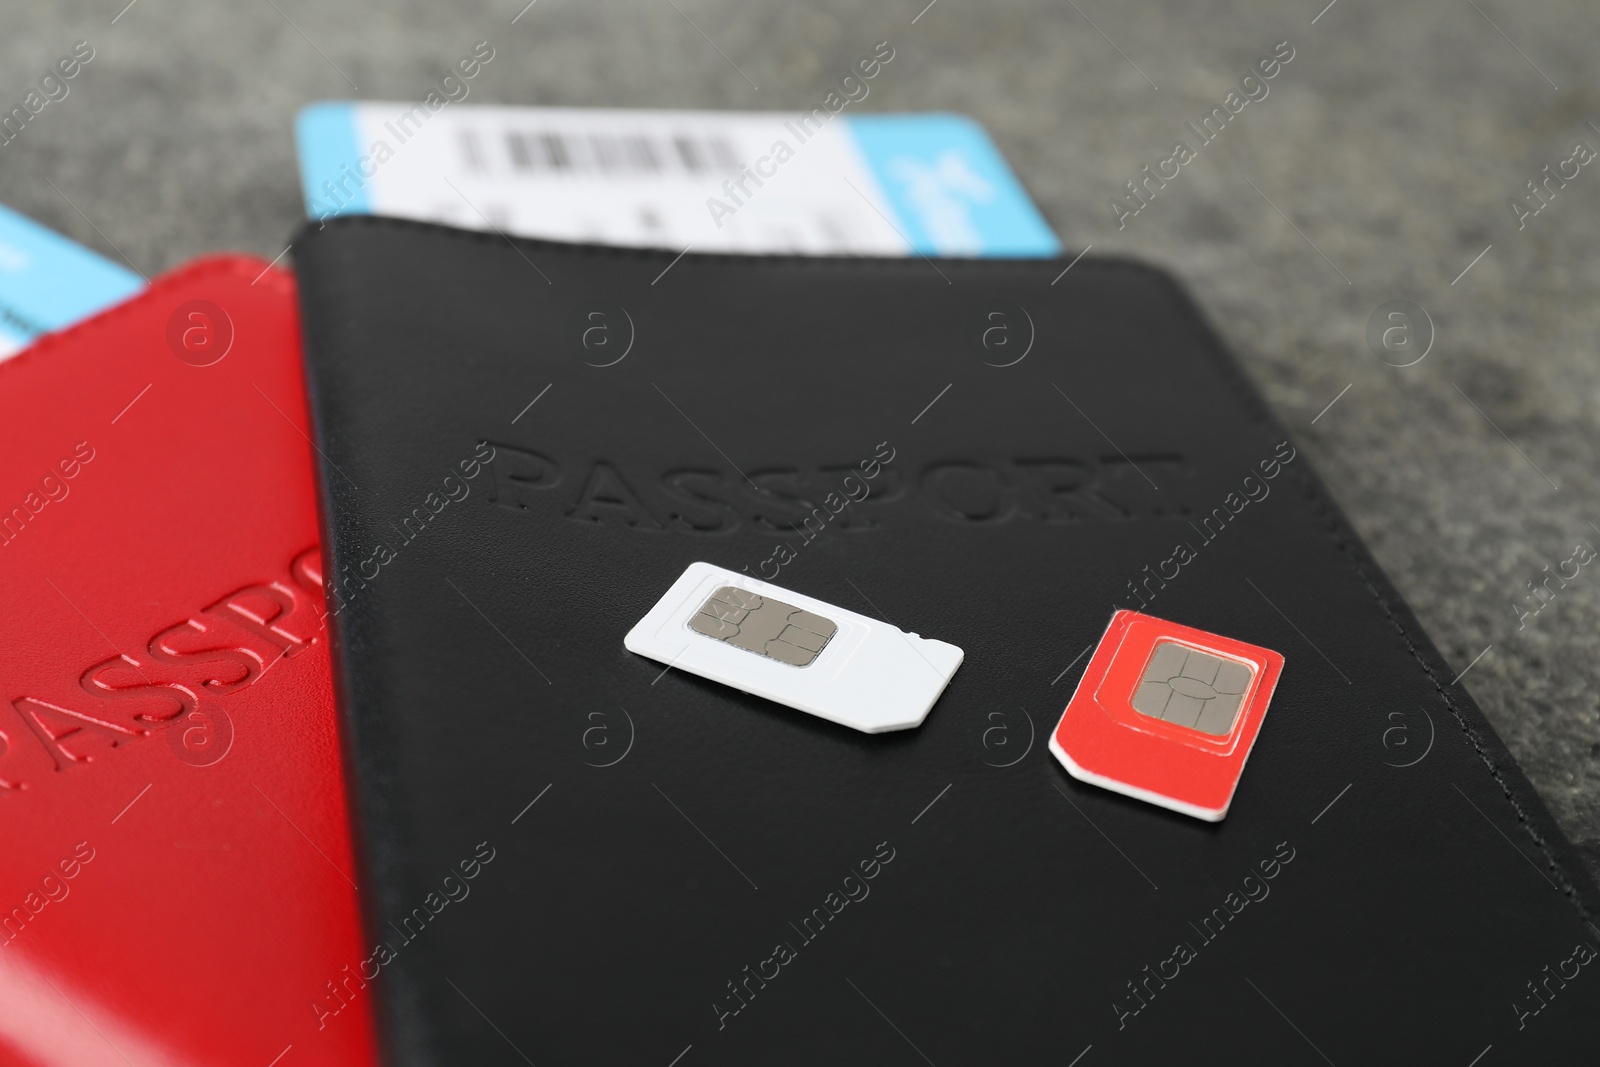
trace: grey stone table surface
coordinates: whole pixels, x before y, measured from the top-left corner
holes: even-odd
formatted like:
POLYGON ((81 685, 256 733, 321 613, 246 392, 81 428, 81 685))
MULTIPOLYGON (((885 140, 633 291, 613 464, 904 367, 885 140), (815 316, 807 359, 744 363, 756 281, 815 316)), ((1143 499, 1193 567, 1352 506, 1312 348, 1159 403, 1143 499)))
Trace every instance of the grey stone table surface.
POLYGON ((1069 249, 1136 256, 1171 268, 1189 286, 1450 660, 1493 721, 1569 834, 1600 869, 1599 575, 1586 567, 1533 616, 1526 585, 1600 538, 1595 439, 1599 418, 1600 168, 1570 161, 1579 142, 1600 149, 1600 7, 1579 1, 1431 0, 1400 5, 1361 0, 1206 3, 1018 0, 901 0, 864 6, 716 0, 401 2, 378 6, 263 0, 213 5, 161 0, 6 3, 0 27, 0 102, 7 111, 76 40, 91 42, 96 56, 70 89, 0 152, 0 200, 149 275, 208 250, 239 249, 276 257, 302 215, 291 132, 297 108, 324 98, 418 99, 478 39, 490 40, 497 57, 473 85, 473 102, 785 110, 811 107, 877 41, 891 41, 897 58, 873 84, 865 109, 962 111, 984 122, 1069 249), (1295 55, 1258 99, 1134 216, 1119 217, 1110 199, 1160 160, 1281 40, 1295 55), (1397 298, 1421 304, 1437 330, 1428 358, 1405 369, 1387 365, 1368 347, 1367 324, 1376 307, 1397 298), (1565 170, 1541 200, 1525 184, 1565 170))

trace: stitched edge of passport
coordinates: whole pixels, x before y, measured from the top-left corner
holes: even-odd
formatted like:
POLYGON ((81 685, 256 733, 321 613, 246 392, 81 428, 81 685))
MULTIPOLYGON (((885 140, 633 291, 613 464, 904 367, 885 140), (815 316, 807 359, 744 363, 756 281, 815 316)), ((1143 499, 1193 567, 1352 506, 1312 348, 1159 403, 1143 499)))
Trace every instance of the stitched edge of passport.
MULTIPOLYGON (((1536 825, 1519 791, 1505 776, 1504 767, 1437 674, 1369 570, 1380 569, 1356 534, 1335 512, 1336 505, 1314 476, 1295 472, 1309 504, 1405 646, 1500 789, 1517 820, 1545 858, 1560 891, 1592 929, 1594 917, 1545 834, 1536 825)), ((500 243, 545 248, 562 255, 665 261, 675 255, 669 250, 549 241, 453 227, 417 220, 371 215, 348 215, 318 224, 307 222, 292 243, 315 237, 329 226, 411 230, 474 243, 500 243)), ((1223 347, 1205 317, 1181 285, 1165 270, 1133 259, 1094 257, 1079 265, 1099 273, 1139 273, 1159 280, 1202 326, 1209 359, 1242 402, 1257 428, 1273 428, 1288 436, 1264 404, 1251 382, 1223 347)), ((729 264, 901 270, 911 261, 901 257, 760 255, 733 253, 701 253, 689 260, 691 265, 729 264)), ((1008 270, 1025 273, 1054 264, 1060 259, 1028 260, 945 259, 940 263, 958 273, 976 269, 988 274, 1008 270)), ((1467 694, 1467 699, 1493 735, 1493 725, 1467 694)), ((1499 742, 1513 768, 1520 769, 1503 741, 1499 742)), ((1559 833, 1560 828, 1546 808, 1544 815, 1559 833)), ((1535 791, 1534 805, 1544 808, 1535 791)))
MULTIPOLYGON (((1423 673, 1504 796, 1520 825, 1544 857, 1560 892, 1576 910, 1582 920, 1594 930, 1594 917, 1551 843, 1536 824, 1521 795, 1521 790, 1507 780, 1504 766, 1479 729, 1469 723, 1462 707, 1449 691, 1452 687, 1431 665, 1393 604, 1371 572, 1376 569, 1384 584, 1393 587, 1356 533, 1313 471, 1297 470, 1294 475, 1315 515, 1322 521, 1331 537, 1423 673)), ((1251 419, 1260 428, 1270 427, 1288 436, 1241 370, 1213 336, 1208 354, 1221 374, 1241 398, 1251 419)), ((1513 768, 1526 779, 1512 753, 1465 689, 1466 702, 1481 717, 1513 768)), ((1187 294, 1171 277, 1157 271, 1179 299, 1201 314, 1187 294)), ((1534 803, 1559 833, 1561 828, 1535 791, 1534 803)), ((1424 641, 1432 645, 1419 623, 1418 632, 1424 641)))
MULTIPOLYGON (((1484 739, 1481 732, 1471 725, 1449 690, 1453 684, 1443 680, 1424 657, 1404 623, 1368 573, 1362 558, 1351 545, 1340 524, 1327 506, 1326 497, 1302 475, 1300 480, 1308 501, 1327 527, 1336 544, 1348 557, 1358 576, 1398 634, 1500 789, 1521 826, 1545 858, 1559 890, 1577 910, 1583 921, 1593 926, 1593 916, 1583 901, 1581 892, 1570 877, 1555 850, 1533 820, 1514 786, 1506 779, 1503 766, 1484 739)), ((1547 818, 1555 818, 1546 811, 1547 818)))
POLYGON ((31 364, 43 355, 114 325, 141 308, 152 299, 196 280, 214 275, 235 274, 242 278, 254 277, 253 281, 268 280, 281 292, 292 292, 292 275, 273 268, 264 260, 246 254, 217 253, 204 255, 157 276, 147 287, 108 309, 56 331, 44 334, 0 365, 0 375, 15 373, 17 368, 31 364), (253 276, 249 273, 252 267, 262 268, 253 276))

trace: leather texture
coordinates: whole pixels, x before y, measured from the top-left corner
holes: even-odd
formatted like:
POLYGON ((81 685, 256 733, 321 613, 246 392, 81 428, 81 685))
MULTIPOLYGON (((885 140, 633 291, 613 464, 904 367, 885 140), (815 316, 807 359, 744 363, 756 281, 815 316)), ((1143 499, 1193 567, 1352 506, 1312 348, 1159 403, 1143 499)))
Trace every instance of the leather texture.
POLYGON ((311 447, 301 373, 293 278, 252 257, 208 257, 160 278, 129 302, 35 345, 0 368, 0 683, 0 1062, 38 1067, 144 1064, 368 1064, 377 1060, 369 997, 320 1019, 313 1006, 360 956, 361 926, 324 629, 311 447))
POLYGON ((1455 1063, 1537 1062, 1599 1050, 1593 885, 1488 724, 1182 292, 1163 273, 1122 261, 1024 262, 714 257, 562 245, 365 217, 306 231, 295 245, 332 562, 335 671, 354 762, 371 933, 394 957, 380 973, 382 1022, 395 1063, 745 1064, 1046 1062, 1455 1063), (1211 825, 1072 780, 1045 747, 1094 644, 1119 606, 1280 651, 1287 661, 1228 817, 1211 825), (966 660, 920 729, 866 736, 626 653, 622 637, 691 561, 710 561, 961 646, 966 660), (828 494, 878 464, 868 498, 836 509, 828 494), (451 874, 483 853, 470 884, 451 874))

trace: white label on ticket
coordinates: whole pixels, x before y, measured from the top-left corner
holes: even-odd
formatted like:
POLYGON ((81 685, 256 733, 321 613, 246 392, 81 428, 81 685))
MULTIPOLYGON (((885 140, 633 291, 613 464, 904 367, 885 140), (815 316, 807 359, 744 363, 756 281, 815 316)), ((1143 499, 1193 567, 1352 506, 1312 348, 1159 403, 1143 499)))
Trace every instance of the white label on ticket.
POLYGON ((920 726, 962 661, 963 651, 951 644, 910 634, 891 625, 702 561, 692 564, 623 641, 628 650, 688 672, 867 733, 877 733, 920 726))
POLYGON ((381 214, 547 239, 710 252, 980 256, 1054 256, 1060 245, 980 125, 956 115, 833 115, 825 110, 797 113, 585 109, 331 102, 305 108, 296 126, 307 212, 314 221, 341 214, 381 214))

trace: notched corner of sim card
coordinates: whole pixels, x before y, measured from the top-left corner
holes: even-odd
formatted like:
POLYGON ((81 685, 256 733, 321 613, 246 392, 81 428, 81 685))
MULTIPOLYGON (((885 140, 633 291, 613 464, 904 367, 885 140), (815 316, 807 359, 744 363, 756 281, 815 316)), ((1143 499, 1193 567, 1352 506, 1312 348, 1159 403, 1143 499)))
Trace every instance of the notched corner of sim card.
POLYGON ((1210 808, 1134 786, 1112 777, 1097 774, 1078 764, 1052 733, 1048 741, 1048 749, 1070 776, 1078 781, 1177 813, 1210 823, 1220 823, 1228 814, 1236 788, 1230 792, 1219 808, 1210 808))
POLYGON ((908 635, 926 648, 930 648, 944 654, 953 656, 947 673, 953 676, 954 672, 964 663, 965 653, 961 647, 949 642, 933 638, 925 638, 915 634, 908 635))

